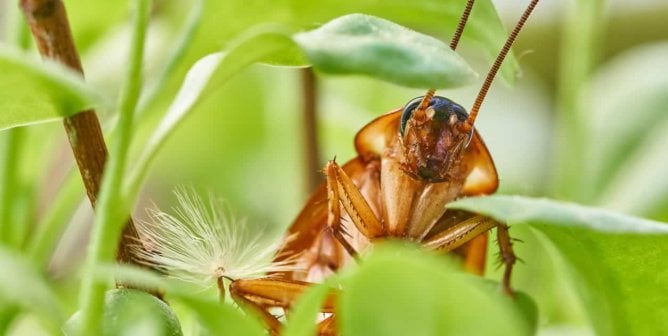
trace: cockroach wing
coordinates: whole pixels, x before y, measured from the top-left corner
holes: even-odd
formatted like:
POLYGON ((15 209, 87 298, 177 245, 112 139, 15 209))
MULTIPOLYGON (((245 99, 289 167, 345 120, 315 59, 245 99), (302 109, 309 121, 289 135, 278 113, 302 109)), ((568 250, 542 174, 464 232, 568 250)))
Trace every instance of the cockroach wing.
POLYGON ((473 169, 467 177, 464 185, 460 193, 461 196, 471 196, 492 194, 497 190, 499 181, 496 169, 492 158, 485 144, 477 130, 475 130, 472 139, 465 152, 463 160, 473 163, 473 169))
POLYGON ((356 150, 360 156, 366 163, 374 159, 379 159, 383 152, 390 144, 393 139, 398 135, 399 129, 399 125, 402 109, 398 109, 380 116, 375 119, 361 129, 355 136, 355 146, 356 150))

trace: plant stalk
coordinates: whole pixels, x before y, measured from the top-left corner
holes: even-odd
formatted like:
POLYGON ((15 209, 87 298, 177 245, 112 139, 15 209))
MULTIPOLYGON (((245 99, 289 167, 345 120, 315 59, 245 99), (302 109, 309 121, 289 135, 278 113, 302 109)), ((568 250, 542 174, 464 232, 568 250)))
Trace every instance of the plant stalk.
POLYGON ((300 70, 302 89, 302 97, 303 145, 303 156, 305 161, 304 168, 305 183, 307 197, 317 187, 322 180, 320 156, 317 127, 317 79, 311 67, 300 70))
POLYGON ((586 181, 582 181, 584 168, 587 159, 584 153, 585 142, 587 141, 587 123, 586 114, 581 103, 581 96, 586 94, 585 89, 591 73, 597 61, 602 32, 601 20, 603 12, 604 0, 588 0, 586 1, 572 1, 564 23, 557 87, 557 159, 554 165, 555 169, 555 183, 553 188, 555 196, 577 201, 587 202, 586 181))
POLYGON ((11 246, 18 246, 21 237, 17 237, 18 228, 13 227, 17 224, 17 216, 12 215, 15 208, 15 202, 18 198, 19 190, 20 186, 19 181, 19 173, 18 169, 19 163, 19 153, 24 135, 24 130, 20 128, 5 131, 2 138, 5 145, 2 154, 3 167, 1 168, 0 181, 1 188, 0 189, 0 244, 11 246))
POLYGON ((130 207, 122 196, 123 179, 131 140, 133 120, 141 90, 142 80, 141 73, 146 31, 148 25, 150 10, 150 0, 135 0, 135 15, 133 33, 128 65, 125 81, 120 98, 116 141, 112 143, 110 159, 104 176, 97 210, 95 214, 95 222, 86 260, 86 272, 82 281, 80 295, 80 305, 82 312, 82 322, 80 331, 82 335, 99 335, 103 311, 106 286, 95 278, 95 266, 107 264, 112 261, 115 249, 115 239, 109 238, 118 237, 122 230, 124 222, 130 207))
MULTIPOLYGON (((43 58, 57 61, 79 73, 83 76, 83 69, 72 36, 64 5, 61 0, 20 0, 20 5, 37 45, 39 51, 43 58)), ((96 205, 107 155, 107 150, 98 118, 94 109, 89 109, 64 119, 63 123, 89 199, 92 206, 96 205)), ((124 228, 122 238, 119 243, 118 252, 116 257, 119 262, 126 263, 134 263, 134 258, 127 246, 139 238, 131 218, 129 218, 124 228)))

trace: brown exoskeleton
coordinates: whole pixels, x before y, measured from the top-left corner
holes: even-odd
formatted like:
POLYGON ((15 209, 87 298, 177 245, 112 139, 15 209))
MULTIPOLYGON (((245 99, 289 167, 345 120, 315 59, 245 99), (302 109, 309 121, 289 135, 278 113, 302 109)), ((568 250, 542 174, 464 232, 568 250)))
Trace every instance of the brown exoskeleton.
MULTIPOLYGON (((510 276, 515 259, 507 226, 485 217, 460 211, 446 210, 445 205, 456 198, 494 193, 498 186, 498 176, 491 156, 474 125, 479 109, 495 75, 520 30, 538 1, 533 0, 510 35, 489 73, 469 114, 463 107, 444 97, 434 96, 434 90, 429 90, 425 96, 412 100, 405 106, 377 118, 360 130, 355 138, 357 157, 340 166, 332 159, 325 167, 326 182, 316 190, 289 229, 290 240, 286 240, 276 260, 299 254, 306 270, 281 274, 281 279, 238 280, 232 283, 230 291, 235 299, 254 309, 261 314, 272 331, 277 332, 281 323, 267 311, 272 307, 289 308, 292 300, 308 286, 310 281, 318 281, 340 267, 374 241, 386 238, 406 239, 419 243, 429 249, 462 252, 466 269, 478 274, 483 274, 487 244, 487 231, 496 226, 502 262, 506 265, 502 283, 505 292, 511 295, 510 276)), ((456 47, 473 2, 469 0, 451 47, 456 47)), ((333 333, 333 314, 319 324, 320 333, 333 333)), ((333 313, 334 292, 323 307, 323 312, 333 313)))

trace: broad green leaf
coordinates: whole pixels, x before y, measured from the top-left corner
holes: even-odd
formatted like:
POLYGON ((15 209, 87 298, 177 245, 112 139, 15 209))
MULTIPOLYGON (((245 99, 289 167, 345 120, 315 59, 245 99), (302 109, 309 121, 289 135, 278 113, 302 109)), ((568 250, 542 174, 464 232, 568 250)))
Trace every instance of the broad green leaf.
POLYGON ((212 335, 265 335, 266 332, 259 322, 249 316, 242 315, 241 311, 227 304, 190 297, 183 296, 178 299, 197 314, 201 322, 212 335))
POLYGON ((0 45, 0 71, 2 78, 0 85, 0 130, 15 127, 60 119, 77 113, 102 102, 101 96, 84 82, 81 77, 52 62, 42 62, 33 59, 30 55, 19 52, 5 45, 0 45))
MULTIPOLYGON (((665 156, 668 145, 668 118, 664 118, 662 122, 655 126, 653 130, 644 135, 644 140, 633 153, 627 153, 628 157, 620 167, 622 168, 610 182, 600 197, 599 202, 604 206, 630 213, 650 216, 655 219, 668 220, 668 180, 664 177, 668 169, 668 161, 665 156)), ((663 109, 668 111, 668 99, 663 109)))
POLYGON ((101 281, 107 281, 112 278, 142 288, 164 291, 172 298, 181 302, 196 314, 201 322, 211 334, 218 335, 263 335, 265 332, 260 323, 252 316, 245 316, 238 310, 227 304, 211 299, 203 298, 201 289, 189 283, 163 277, 146 269, 130 266, 114 265, 112 266, 98 266, 94 271, 96 277, 101 281))
POLYGON ((376 246, 373 253, 360 264, 359 268, 349 273, 347 278, 342 278, 342 292, 337 312, 341 334, 348 335, 529 335, 533 328, 523 317, 519 310, 513 306, 512 299, 504 295, 498 287, 492 288, 481 278, 460 272, 443 258, 404 248, 376 246))
MULTIPOLYGON (((539 312, 537 304, 530 296, 523 292, 515 292, 514 302, 513 302, 518 311, 526 322, 526 325, 529 329, 529 334, 535 335, 538 327, 539 317, 539 312)), ((499 285, 495 283, 496 287, 499 285)))
MULTIPOLYGON (((103 336, 126 335, 136 334, 162 336, 183 336, 179 320, 169 306, 163 301, 145 292, 134 289, 120 288, 122 289, 113 289, 106 292, 103 319, 103 336)), ((69 319, 63 328, 65 335, 77 335, 77 331, 81 326, 81 314, 79 310, 69 319)))
POLYGON ((448 208, 459 209, 471 211, 499 220, 510 225, 523 224, 529 224, 542 227, 547 226, 584 229, 594 231, 623 234, 668 234, 668 225, 658 222, 622 214, 616 212, 543 198, 533 198, 518 196, 494 195, 485 197, 465 198, 448 204, 448 208))
POLYGON ((579 293, 584 306, 598 334, 613 335, 642 334, 665 334, 668 330, 668 321, 664 318, 668 312, 668 296, 662 295, 668 287, 668 236, 668 225, 662 223, 624 215, 600 209, 542 199, 502 196, 491 196, 479 198, 464 199, 453 203, 448 207, 468 210, 483 214, 509 224, 528 224, 539 230, 551 240, 571 267, 573 274, 568 274, 579 293))
POLYGON ((589 181, 593 200, 614 208, 639 214, 649 214, 664 205, 668 196, 668 185, 662 177, 662 172, 666 171, 665 148, 668 139, 665 135, 668 128, 668 96, 668 73, 655 70, 664 66, 668 53, 668 43, 662 42, 634 48, 605 64, 593 77, 587 95, 580 97, 585 108, 588 134, 586 145, 588 164, 583 181, 589 181))
POLYGON ((310 61, 317 70, 333 74, 365 74, 405 86, 421 88, 446 88, 466 84, 474 78, 475 74, 463 59, 442 42, 429 36, 423 35, 389 21, 375 17, 359 14, 351 14, 333 20, 314 30, 295 35, 295 40, 304 51, 310 61))
POLYGON ((43 278, 20 256, 7 250, 0 248, 0 269, 3 270, 0 274, 0 299, 4 305, 13 303, 25 310, 36 312, 48 326, 55 330, 60 326, 63 320, 63 314, 57 298, 48 286, 43 278))
MULTIPOLYGON (((203 21, 209 39, 216 38, 223 40, 228 40, 249 27, 264 22, 275 22, 284 24, 297 29, 308 29, 347 14, 360 13, 380 17, 414 29, 438 36, 447 44, 456 27, 467 0, 440 1, 436 0, 417 0, 413 1, 393 0, 380 1, 374 0, 326 0, 322 1, 288 0, 271 2, 263 1, 244 1, 208 2, 203 21), (237 15, 242 12, 246 15, 237 15)), ((477 42, 490 60, 494 58, 504 44, 507 34, 504 25, 490 0, 478 0, 475 4, 464 33, 463 43, 466 44, 471 41, 477 42)), ((513 81, 519 69, 517 60, 511 52, 501 69, 505 80, 513 81)))
MULTIPOLYGON (((633 164, 639 158, 637 152, 645 149, 650 141, 656 141, 650 136, 654 133, 665 133, 668 118, 665 112, 668 107, 668 73, 655 70, 668 66, 668 43, 664 42, 635 48, 615 58, 603 66, 592 78, 587 95, 580 97, 586 113, 588 142, 584 145, 587 152, 589 170, 584 172, 583 180, 591 184, 595 195, 606 197, 603 193, 627 192, 630 190, 617 190, 609 184, 616 179, 624 179, 631 173, 630 169, 638 169, 633 164), (614 190, 605 190, 607 186, 614 190)), ((647 191, 643 184, 638 188, 643 193, 647 191)), ((664 152, 650 153, 660 157, 664 152)), ((633 180, 637 180, 639 176, 634 176, 633 180)))
POLYGON ((290 310, 290 314, 281 333, 286 336, 306 336, 316 334, 317 330, 316 321, 323 316, 321 313, 321 307, 331 290, 332 277, 330 277, 326 283, 314 285, 301 296, 290 310))
POLYGON ((3 304, 0 304, 0 334, 7 335, 9 329, 14 321, 21 312, 20 307, 12 304, 5 304, 3 299, 3 304))
MULTIPOLYGON (((382 17, 410 27, 427 28, 436 34, 450 38, 455 30, 465 6, 466 0, 447 1, 427 0, 409 1, 393 0, 378 2, 372 0, 352 2, 330 0, 328 4, 312 2, 303 5, 313 12, 323 12, 320 8, 335 8, 343 12, 358 12, 382 17)), ((481 45, 488 59, 493 60, 501 49, 508 35, 500 18, 491 0, 477 0, 474 6, 464 31, 464 39, 470 38, 481 45)), ((519 62, 512 51, 507 57, 500 71, 506 81, 513 83, 519 71, 519 62)))

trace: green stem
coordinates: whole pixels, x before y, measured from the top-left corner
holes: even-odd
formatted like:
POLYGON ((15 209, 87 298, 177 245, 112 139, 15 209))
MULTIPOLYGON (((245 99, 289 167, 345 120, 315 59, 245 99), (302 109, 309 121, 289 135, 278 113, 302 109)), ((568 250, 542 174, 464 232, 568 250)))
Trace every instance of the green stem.
POLYGON ((560 62, 560 68, 557 86, 557 102, 558 106, 557 123, 557 159, 555 163, 555 178, 554 193, 557 197, 580 201, 587 201, 586 181, 582 181, 582 174, 586 159, 584 152, 587 131, 585 113, 580 103, 580 97, 585 94, 583 90, 596 63, 602 27, 601 22, 604 0, 587 0, 585 1, 574 1, 564 23, 560 62))
POLYGON ((21 312, 20 307, 13 305, 5 305, 0 308, 0 335, 7 335, 12 324, 16 318, 21 312))
POLYGON ((34 237, 28 242, 27 252, 30 257, 38 267, 38 269, 43 269, 47 266, 57 242, 68 224, 68 219, 74 211, 83 198, 81 182, 77 172, 73 170, 67 176, 59 188, 58 191, 46 212, 41 219, 34 237))
POLYGON ((20 186, 18 172, 19 157, 18 153, 22 142, 24 130, 17 128, 6 131, 4 135, 5 150, 2 152, 3 156, 0 161, 4 163, 2 169, 2 173, 0 177, 0 185, 3 185, 0 189, 0 242, 10 246, 15 246, 17 242, 16 231, 14 227, 17 218, 13 214, 15 202, 18 198, 19 190, 20 186))
POLYGON ((107 162, 96 210, 92 236, 87 255, 86 270, 81 286, 80 296, 80 304, 82 312, 82 322, 80 331, 81 335, 100 335, 100 325, 104 306, 105 284, 95 280, 94 269, 96 265, 113 262, 118 240, 127 216, 129 207, 121 197, 121 188, 127 159, 128 149, 132 133, 132 122, 141 89, 141 76, 144 42, 149 16, 150 0, 136 0, 136 9, 132 43, 130 50, 129 65, 120 99, 117 137, 111 145, 109 158, 107 162))
POLYGON ((5 16, 7 24, 5 26, 5 39, 7 42, 17 46, 22 50, 26 50, 30 47, 31 38, 30 31, 26 23, 24 18, 15 2, 11 1, 7 1, 5 10, 6 16, 5 16))
MULTIPOLYGON (((23 146, 26 130, 22 128, 14 128, 4 132, 5 146, 0 162, 4 162, 0 176, 0 219, 0 242, 8 242, 18 248, 23 239, 22 231, 12 225, 20 225, 19 217, 12 212, 17 208, 16 204, 21 187, 19 183, 20 175, 19 169, 21 162, 19 154, 23 146)), ((7 31, 12 34, 9 39, 22 50, 28 50, 30 43, 30 33, 27 25, 17 6, 11 1, 6 11, 8 20, 7 31)), ((0 335, 6 334, 14 321, 21 311, 20 307, 13 305, 5 305, 0 308, 0 335)))
POLYGON ((137 110, 137 117, 142 116, 148 108, 159 96, 162 92, 167 84, 169 78, 173 73, 185 55, 185 53, 194 40, 194 35, 200 23, 203 9, 203 0, 198 0, 195 3, 188 16, 181 32, 176 39, 177 41, 168 57, 167 61, 157 77, 157 79, 153 81, 154 85, 146 89, 146 93, 141 96, 137 110))
MULTIPOLYGON (((51 205, 37 226, 38 230, 34 238, 30 240, 28 249, 30 257, 39 265, 45 266, 49 261, 51 254, 67 223, 67 217, 71 215, 82 198, 80 191, 81 188, 77 171, 72 169, 61 186, 51 205)), ((146 113, 151 104, 157 99, 164 90, 169 78, 185 55, 186 51, 193 41, 193 36, 199 24, 202 12, 202 1, 197 1, 190 13, 177 39, 175 46, 169 56, 165 66, 154 81, 155 85, 146 89, 146 93, 140 97, 134 121, 137 127, 148 119, 146 113)), ((116 124, 107 129, 109 138, 116 138, 116 124)), ((125 199, 129 202, 135 197, 125 199)))
MULTIPOLYGON (((14 216, 12 212, 16 209, 15 203, 20 193, 19 174, 20 157, 19 155, 25 135, 25 130, 21 128, 15 128, 4 132, 4 150, 1 155, 0 160, 3 164, 0 175, 0 219, 0 243, 4 243, 12 246, 18 246, 22 238, 17 235, 22 231, 13 226, 19 224, 17 220, 18 216, 14 216)), ((13 44, 17 45, 20 49, 27 50, 30 42, 30 33, 23 17, 15 4, 11 2, 11 8, 7 9, 8 17, 7 31, 13 34, 8 37, 13 44)))

